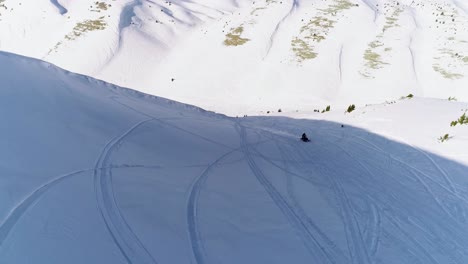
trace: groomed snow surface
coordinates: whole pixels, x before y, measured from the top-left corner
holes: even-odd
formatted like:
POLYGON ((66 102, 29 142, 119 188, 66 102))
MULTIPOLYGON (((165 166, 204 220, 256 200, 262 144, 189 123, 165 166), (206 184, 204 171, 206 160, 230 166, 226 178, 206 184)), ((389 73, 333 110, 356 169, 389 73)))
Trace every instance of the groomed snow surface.
POLYGON ((87 77, 67 72, 47 63, 4 53, 0 53, 0 239, 0 263, 316 263, 357 264, 378 263, 439 264, 468 262, 468 166, 468 159, 460 146, 466 146, 466 127, 450 128, 445 119, 452 114, 455 120, 467 104, 439 100, 411 99, 359 109, 350 115, 327 113, 330 120, 341 118, 341 122, 273 117, 230 118, 194 107, 124 89, 87 77), (437 143, 436 137, 443 131, 450 131, 454 138, 444 143, 437 143), (352 125, 387 131, 385 137, 352 125), (306 131, 312 141, 304 144, 297 138, 306 131), (418 119, 422 122, 400 121, 405 116, 418 119), (403 144, 410 139, 415 145, 403 144))

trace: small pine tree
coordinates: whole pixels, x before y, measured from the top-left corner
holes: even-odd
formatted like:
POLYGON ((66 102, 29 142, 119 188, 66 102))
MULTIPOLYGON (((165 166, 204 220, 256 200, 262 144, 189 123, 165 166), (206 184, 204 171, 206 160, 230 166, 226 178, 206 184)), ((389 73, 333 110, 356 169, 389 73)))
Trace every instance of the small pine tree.
POLYGON ((322 113, 329 112, 331 109, 330 105, 328 105, 325 110, 324 108, 321 112, 322 113))
POLYGON ((466 115, 466 111, 462 116, 458 118, 459 119, 451 122, 451 126, 453 127, 459 124, 459 125, 463 125, 468 124, 468 117, 466 115))
POLYGON ((446 134, 440 137, 439 138, 438 140, 441 142, 443 142, 447 141, 452 138, 449 134, 446 134))
POLYGON ((468 119, 466 115, 466 113, 465 113, 458 119, 458 123, 461 125, 466 124, 468 124, 468 119))
POLYGON ((355 105, 353 104, 349 106, 347 110, 348 113, 350 113, 354 111, 355 109, 355 105))
POLYGON ((409 95, 400 97, 400 100, 409 99, 411 99, 415 96, 412 94, 407 94, 409 95))

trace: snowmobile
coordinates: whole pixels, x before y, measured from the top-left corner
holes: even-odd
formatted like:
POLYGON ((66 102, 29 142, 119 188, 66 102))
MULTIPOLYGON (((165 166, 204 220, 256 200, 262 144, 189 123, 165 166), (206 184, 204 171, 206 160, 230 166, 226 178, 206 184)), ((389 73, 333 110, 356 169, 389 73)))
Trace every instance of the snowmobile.
POLYGON ((305 133, 303 133, 300 139, 304 142, 310 142, 310 140, 305 133))

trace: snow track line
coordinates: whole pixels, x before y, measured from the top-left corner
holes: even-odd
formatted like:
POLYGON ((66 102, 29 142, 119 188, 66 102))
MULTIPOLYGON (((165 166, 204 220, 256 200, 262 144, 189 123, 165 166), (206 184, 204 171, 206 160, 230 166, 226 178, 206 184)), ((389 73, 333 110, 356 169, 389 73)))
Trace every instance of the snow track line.
POLYGON ((189 192, 189 197, 187 203, 187 208, 186 212, 187 218, 187 223, 191 247, 194 259, 197 264, 202 264, 206 263, 206 256, 200 233, 198 229, 197 217, 198 215, 198 201, 201 190, 208 177, 208 174, 212 168, 218 164, 222 160, 237 150, 231 150, 220 157, 210 164, 202 173, 196 180, 192 185, 189 192))
MULTIPOLYGON (((415 171, 421 173, 419 174, 423 174, 422 172, 416 169, 410 169, 413 167, 407 166, 406 170, 412 175, 417 182, 419 182, 426 192, 432 199, 439 208, 450 218, 456 223, 462 224, 462 225, 465 223, 460 223, 460 220, 456 218, 450 210, 444 205, 440 199, 434 192, 428 184, 419 176, 415 173, 415 171)), ((456 196, 455 197, 451 197, 449 198, 454 198, 456 197, 460 199, 462 199, 459 197, 455 195, 457 194, 451 194, 456 196)), ((463 226, 458 227, 463 228, 463 226)))
POLYGON ((356 138, 369 144, 373 146, 374 147, 370 147, 363 144, 357 143, 359 142, 354 141, 355 143, 382 153, 392 160, 393 160, 408 168, 407 170, 412 170, 417 172, 433 183, 435 184, 444 190, 448 193, 459 199, 463 202, 467 204, 468 204, 468 200, 463 197, 460 196, 455 190, 456 190, 453 184, 451 181, 443 176, 442 178, 445 178, 445 180, 450 182, 451 183, 451 187, 448 187, 435 180, 430 176, 419 169, 397 158, 396 158, 391 154, 383 150, 377 146, 367 140, 360 137, 354 136, 354 138, 356 138), (452 186, 454 189, 452 192, 451 188, 452 186))
MULTIPOLYGON (((329 179, 336 196, 338 198, 340 210, 341 218, 346 231, 346 234, 348 242, 348 246, 351 257, 352 263, 361 264, 372 263, 366 246, 364 246, 364 239, 361 231, 356 217, 354 213, 349 199, 340 182, 332 177, 329 176, 325 178, 329 179), (347 224, 349 219, 351 223, 347 224)), ((302 150, 309 159, 314 160, 307 151, 302 150)), ((320 167, 321 173, 323 175, 330 175, 323 171, 327 168, 320 167)), ((298 142, 293 142, 297 147, 300 151, 302 149, 298 142)), ((336 145, 333 141, 332 143, 336 145)))
POLYGON ((407 247, 405 243, 406 242, 408 242, 402 238, 397 236, 393 230, 391 231, 384 230, 382 231, 383 237, 387 238, 392 241, 393 241, 394 245, 401 250, 404 254, 406 260, 412 260, 414 261, 409 263, 413 264, 428 264, 426 263, 421 261, 418 257, 415 252, 407 247))
POLYGON ((394 219, 394 217, 389 214, 384 210, 382 210, 383 214, 383 216, 387 218, 390 222, 392 224, 399 230, 400 230, 402 234, 406 236, 409 241, 411 241, 414 246, 422 252, 425 256, 425 257, 429 259, 431 263, 435 264, 439 264, 440 263, 436 260, 434 258, 427 250, 427 249, 422 246, 420 242, 419 242, 410 234, 402 228, 398 221, 394 219))
POLYGON ((371 229, 374 231, 369 232, 368 236, 370 241, 370 248, 371 256, 375 257, 376 254, 379 246, 381 232, 382 228, 381 215, 379 210, 377 206, 373 203, 367 203, 370 207, 372 214, 372 222, 371 229))
MULTIPOLYGON (((368 205, 372 212, 373 219, 371 227, 373 231, 367 234, 369 242, 369 246, 368 246, 372 256, 376 254, 380 238, 381 224, 381 220, 380 213, 378 209, 374 203, 367 201, 367 205, 368 205)), ((349 157, 353 160, 357 162, 367 173, 373 179, 377 179, 373 173, 358 159, 352 155, 346 150, 337 144, 335 143, 331 143, 342 151, 349 157)))
POLYGON ((161 123, 176 129, 181 131, 199 138, 211 143, 228 148, 229 149, 233 149, 232 147, 216 141, 210 139, 200 135, 187 130, 174 125, 164 121, 160 120, 155 120, 161 123))
MULTIPOLYGON (((202 264, 206 263, 206 256, 200 232, 199 232, 197 219, 198 215, 198 202, 202 188, 206 181, 209 175, 209 173, 215 166, 219 165, 221 161, 233 153, 241 150, 241 148, 239 147, 228 152, 217 158, 215 161, 208 165, 206 169, 196 178, 194 182, 191 186, 189 192, 189 197, 187 203, 186 216, 187 214, 187 223, 191 247, 194 258, 197 264, 202 264)), ((259 145, 267 141, 260 141, 252 145, 259 145)))
POLYGON ((417 175, 414 171, 408 170, 408 172, 412 174, 416 179, 424 188, 426 191, 431 197, 440 209, 446 213, 448 217, 453 218, 451 219, 458 223, 458 219, 456 219, 443 203, 442 203, 438 197, 434 192, 422 178, 417 175))
MULTIPOLYGON (((410 221, 406 220, 407 223, 416 227, 427 234, 424 239, 434 248, 427 251, 420 243, 404 230, 400 226, 393 216, 389 214, 388 208, 391 208, 391 205, 380 199, 367 195, 371 200, 378 201, 373 205, 382 204, 387 204, 387 211, 381 211, 386 214, 386 216, 395 226, 399 228, 402 232, 420 251, 424 253, 425 258, 434 259, 432 255, 428 253, 433 250, 437 250, 441 255, 447 254, 447 251, 453 250, 455 246, 461 249, 466 248, 466 242, 459 243, 462 238, 452 229, 463 229, 464 227, 463 223, 460 223, 439 200, 432 190, 428 190, 428 186, 411 170, 407 168, 406 170, 414 176, 416 181, 422 184, 426 191, 435 201, 435 206, 436 206, 447 214, 448 218, 453 221, 449 226, 439 226, 440 230, 437 235, 433 229, 433 228, 439 225, 435 222, 424 224, 424 227, 418 224, 415 224, 410 221), (434 245, 432 241, 436 235, 436 237, 446 233, 447 235, 445 243, 446 244, 445 251, 440 249, 440 246, 434 245), (452 243, 449 246, 448 243, 452 243), (452 226, 452 228, 448 227, 452 226)), ((348 155, 358 162, 364 169, 373 175, 365 165, 348 153, 348 155)), ((367 148, 369 147, 353 141, 350 141, 367 148)), ((455 251, 465 256, 467 256, 461 251, 455 251)), ((425 215, 424 218, 430 218, 432 215, 425 215)), ((451 257, 452 263, 459 263, 457 262, 451 257)), ((410 216, 416 219, 418 215, 410 216)), ((337 145, 341 149, 346 152, 347 151, 337 145)), ((386 194, 391 198, 392 194, 386 194)), ((374 151, 381 152, 373 148, 372 147, 374 151)), ((439 263, 434 260, 433 263, 439 263)), ((385 193, 385 189, 381 191, 385 193)), ((392 214, 397 215, 393 211, 392 214)), ((358 182, 357 184, 362 184, 358 182)))
POLYGON ((92 169, 85 170, 81 170, 73 172, 63 175, 48 182, 43 185, 35 190, 14 208, 13 208, 0 227, 0 248, 8 236, 18 222, 29 209, 38 202, 47 191, 51 188, 60 183, 66 179, 80 174, 88 171, 92 171, 92 169))
MULTIPOLYGON (((440 183, 435 180, 430 176, 419 169, 414 167, 411 165, 395 157, 390 153, 382 149, 371 142, 361 137, 357 136, 352 136, 352 137, 364 142, 371 146, 368 146, 358 142, 349 138, 348 140, 364 147, 371 149, 382 154, 386 156, 390 159, 395 161, 403 166, 407 167, 407 170, 410 171, 412 170, 417 172, 444 190, 448 193, 459 199, 463 202, 468 204, 468 200, 460 196, 456 190, 454 186, 452 181, 448 178, 444 180, 451 182, 454 189, 453 191, 448 187, 440 183)), ((331 136, 342 138, 341 137, 334 135, 331 136)), ((414 146, 413 148, 418 151, 414 146)), ((447 176, 449 175, 444 175, 447 176)))
MULTIPOLYGON (((351 256, 352 262, 357 264, 372 263, 366 246, 364 246, 364 239, 357 220, 352 208, 351 204, 348 202, 350 201, 340 182, 335 180, 333 177, 327 177, 329 178, 336 196, 339 200, 340 210, 342 217, 342 221, 346 231, 346 235, 348 238, 348 245, 351 256), (351 225, 347 224, 347 220, 351 220, 351 225), (353 255, 357 253, 357 256, 353 255)), ((293 143, 300 149, 302 149, 297 141, 293 143)), ((308 156, 312 160, 309 153, 305 151, 306 156, 308 156)), ((321 174, 326 175, 328 174, 322 172, 321 174)), ((268 133, 274 135, 273 133, 266 131, 268 133)), ((335 145, 337 143, 331 142, 335 145)), ((374 247, 370 247, 371 249, 374 247)))
POLYGON ((151 121, 155 120, 155 118, 150 118, 137 123, 121 135, 115 137, 106 144, 99 157, 96 163, 94 171, 94 184, 98 208, 105 225, 117 247, 128 262, 137 264, 144 263, 158 263, 151 255, 128 224, 122 215, 115 199, 112 181, 112 176, 111 169, 106 168, 114 151, 123 141, 131 133, 141 126, 151 121))
MULTIPOLYGON (((420 182, 422 185, 430 195, 441 210, 442 209, 452 220, 456 221, 456 220, 447 210, 445 206, 443 206, 439 200, 426 183, 412 171, 407 169, 407 171, 413 175, 414 178, 415 176, 416 181, 420 182)), ((340 146, 336 145, 336 146, 344 152, 350 157, 354 160, 357 161, 360 166, 366 170, 369 175, 372 175, 372 178, 377 179, 369 169, 361 161, 357 159, 346 150, 340 146)), ((378 241, 379 240, 375 241, 375 237, 372 242, 371 251, 375 254, 378 241)), ((372 208, 373 206, 373 211, 377 210, 375 203, 371 203, 372 208)), ((374 149, 374 151, 379 151, 381 149, 376 146, 378 150, 374 149)), ((380 218, 378 221, 381 222, 380 218)), ((386 153, 389 155, 391 154, 386 153)))
POLYGON ((449 187, 453 193, 457 194, 457 191, 455 187, 454 186, 453 182, 450 178, 448 174, 441 168, 427 152, 417 147, 413 146, 412 146, 413 148, 423 154, 423 155, 427 157, 427 158, 442 175, 446 183, 449 187))
POLYGON ((312 256, 317 258, 320 263, 335 263, 334 260, 329 258, 318 241, 308 229, 304 220, 295 212, 294 208, 290 206, 280 193, 266 177, 257 165, 253 158, 247 142, 245 127, 239 124, 240 128, 241 147, 248 164, 253 174, 275 204, 280 210, 286 218, 288 222, 294 229, 296 233, 303 242, 305 247, 310 252, 312 256))
MULTIPOLYGON (((345 227, 347 238, 348 236, 348 246, 350 250, 352 262, 357 264, 372 263, 366 247, 364 245, 364 239, 358 223, 358 221, 354 213, 351 205, 350 200, 345 191, 340 181, 332 176, 328 176, 333 186, 334 191, 339 201, 339 205, 342 216, 343 223, 345 227), (351 221, 348 225, 347 221, 351 221)), ((329 175, 326 168, 322 168, 321 167, 322 172, 325 169, 325 175, 329 175)))
POLYGON ((323 188, 330 189, 331 187, 322 183, 317 182, 312 180, 312 179, 306 177, 291 171, 286 168, 282 167, 269 159, 265 156, 259 152, 255 149, 252 150, 257 154, 255 155, 261 158, 261 159, 275 167, 284 172, 288 174, 296 177, 315 186, 320 186, 320 188, 323 188))
MULTIPOLYGON (((29 195, 20 202, 17 206, 13 208, 0 226, 0 248, 2 245, 17 223, 24 215, 27 211, 35 205, 42 197, 46 193, 53 187, 57 185, 67 179, 78 175, 82 173, 93 171, 96 169, 89 169, 81 170, 66 174, 52 180, 44 184, 40 187, 35 190, 29 195)), ((121 169, 130 168, 155 168, 156 166, 129 165, 128 165, 123 166, 115 166, 111 168, 121 169)), ((97 169, 103 169, 102 167, 97 169)))
MULTIPOLYGON (((322 166, 317 166, 316 167, 324 177, 329 179, 338 202, 342 221, 346 232, 347 241, 352 263, 361 264, 372 263, 367 247, 365 245, 363 236, 359 226, 358 221, 351 204, 350 200, 343 187, 340 181, 331 176, 329 176, 328 169, 322 166)), ((310 160, 314 160, 310 153, 302 149, 298 142, 294 142, 298 150, 302 150, 310 160)), ((333 141, 332 144, 337 145, 333 141)))
MULTIPOLYGON (((369 210, 362 215, 355 211, 355 219, 369 218, 365 226, 366 230, 364 237, 370 257, 377 259, 384 243, 401 244, 395 246, 400 250, 414 263, 464 263, 468 254, 467 248, 468 240, 456 230, 462 230, 466 224, 457 220, 453 215, 456 215, 455 209, 460 210, 464 209, 466 205, 460 186, 456 181, 452 181, 442 168, 438 169, 438 164, 436 160, 422 154, 415 157, 422 161, 427 160, 419 166, 410 164, 387 152, 370 142, 361 142, 357 139, 349 138, 342 135, 337 136, 327 132, 327 134, 321 136, 322 145, 318 142, 314 144, 315 151, 309 149, 307 144, 303 144, 294 139, 278 135, 279 140, 296 145, 295 150, 309 154, 312 164, 316 159, 315 157, 330 147, 343 150, 346 154, 359 163, 364 170, 360 169, 356 172, 356 176, 348 179, 340 178, 342 185, 353 192, 348 194, 354 200, 354 190, 358 192, 371 189, 370 193, 364 193, 364 197, 360 195, 369 210), (372 183, 373 179, 379 179, 379 169, 388 170, 393 173, 400 171, 410 182, 410 186, 399 197, 398 188, 404 187, 405 182, 399 182, 400 177, 391 177, 387 182, 395 187, 387 190, 384 185, 372 183), (373 163, 362 159, 356 154, 362 151, 379 156, 378 161, 385 161, 379 166, 366 167, 373 163), (426 174, 421 166, 430 166, 435 166, 434 170, 426 174), (406 207, 405 200, 413 198, 420 199, 406 207), (411 186, 415 186, 423 195, 412 193, 413 188, 411 186), (453 192, 448 185, 457 186, 458 194, 453 192), (451 205, 460 203, 464 206, 453 209, 451 205), (341 140, 328 140, 328 136, 336 137, 341 140), (424 207, 420 209, 411 207, 419 204, 424 207), (372 189, 372 185, 380 188, 372 189), (365 150, 372 149, 371 153, 365 150), (391 163, 385 163, 386 159, 391 163), (339 146, 343 144, 343 149, 339 146)), ((344 156, 340 160, 346 159, 346 164, 355 163, 344 156)), ((329 163, 324 163, 322 167, 332 169, 329 163)), ((416 149, 410 153, 418 154, 416 149)), ((350 206, 355 206, 350 199, 350 206)), ((337 154, 343 152, 338 150, 337 154)))
MULTIPOLYGON (((353 159, 358 162, 360 166, 364 168, 370 175, 373 175, 364 164, 357 159, 355 158, 344 149, 339 146, 338 145, 333 143, 333 145, 334 145, 346 153, 346 155, 350 156, 353 159)), ((418 247, 421 251, 425 253, 426 257, 431 258, 433 257, 429 255, 428 256, 426 249, 423 248, 420 243, 417 242, 414 238, 410 237, 407 238, 410 239, 416 247, 418 247)), ((408 236, 407 232, 401 229, 402 228, 398 225, 395 226, 400 229, 402 233, 406 236, 408 236)), ((374 243, 371 243, 371 247, 370 248, 371 252, 374 252, 374 243)), ((374 206, 375 206, 375 202, 371 202, 367 204, 371 204, 374 206)), ((367 197, 372 200, 374 199, 370 196, 367 197)), ((374 237, 376 236, 372 236, 370 237, 374 237)), ((394 222, 393 222, 394 224, 396 223, 394 222)))
MULTIPOLYGON (((420 220, 413 217, 408 219, 407 223, 412 225, 413 229, 418 229, 425 234, 424 240, 431 245, 433 251, 438 251, 440 255, 445 255, 450 259, 450 263, 455 263, 466 264, 466 260, 468 256, 467 248, 466 243, 462 246, 456 239, 452 239, 452 241, 447 241, 448 239, 445 240, 444 243, 434 243, 434 241, 440 241, 440 235, 435 234, 433 229, 429 228, 429 229, 423 227, 420 223, 416 223, 415 220, 420 220), (455 248, 459 248, 454 252, 452 250, 455 248), (447 253, 451 251, 453 252, 447 253)), ((448 233, 444 233, 444 235, 448 235, 452 238, 448 233)))
POLYGON ((169 123, 164 121, 160 118, 156 118, 156 117, 143 112, 136 109, 126 104, 119 101, 114 98, 110 99, 121 105, 131 110, 144 116, 149 118, 153 118, 156 121, 171 127, 199 138, 211 143, 225 147, 229 149, 233 149, 233 148, 229 146, 224 144, 210 139, 192 132, 169 123))
MULTIPOLYGON (((294 189, 292 175, 286 172, 287 178, 287 189, 288 195, 293 204, 292 206, 296 211, 301 218, 305 220, 312 230, 317 236, 317 241, 322 241, 327 247, 321 247, 322 251, 326 254, 329 259, 334 259, 332 263, 349 263, 349 259, 340 251, 338 247, 314 222, 307 214, 300 204, 295 194, 294 189), (336 258, 340 260, 336 260, 336 258)), ((282 156, 284 161, 285 156, 284 155, 285 151, 279 146, 278 142, 275 142, 278 149, 282 156)), ((285 161, 284 166, 288 169, 285 161)), ((323 243, 319 242, 317 243, 320 245, 323 243)))
MULTIPOLYGON (((451 198, 456 198, 460 199, 466 203, 468 203, 464 198, 458 196, 458 194, 454 191, 446 189, 446 187, 437 182, 431 177, 420 170, 398 159, 393 157, 393 155, 383 150, 379 147, 370 142, 365 139, 361 138, 362 137, 352 136, 362 140, 375 147, 376 148, 370 148, 375 151, 380 152, 389 158, 396 161, 405 166, 407 171, 412 175, 413 175, 414 179, 420 183, 426 191, 432 198, 437 205, 446 213, 448 217, 452 218, 454 221, 459 222, 453 215, 450 211, 440 200, 427 183, 419 176, 414 172, 417 172, 422 175, 429 179, 440 187, 447 191, 453 196, 455 196, 451 198)), ((452 188, 454 184, 449 180, 447 175, 444 175, 444 179, 451 183, 452 188)), ((353 157, 349 153, 339 146, 334 144, 339 148, 347 153, 347 155, 353 157)), ((412 147, 414 149, 421 152, 418 148, 412 147)), ((430 157, 426 156, 430 160, 434 163, 434 162, 430 157)), ((365 166, 360 162, 359 162, 361 166, 365 166)), ((361 144, 362 146, 367 147, 367 146, 361 144)), ((355 143, 360 144, 358 143, 354 141, 355 143)))
MULTIPOLYGON (((395 219, 391 216, 384 212, 384 216, 392 222, 394 226, 401 230, 402 234, 404 234, 420 251, 424 253, 425 257, 430 259, 432 263, 437 263, 433 257, 429 253, 419 242, 412 237, 404 230, 400 226, 395 219)), ((438 207, 447 214, 447 216, 456 222, 457 221, 447 210, 445 206, 443 206, 437 197, 422 179, 416 175, 415 175, 413 171, 407 169, 408 172, 412 174, 416 181, 420 183, 424 188, 428 194, 432 197, 438 207)), ((371 175, 373 175, 365 165, 361 162, 355 158, 347 151, 336 144, 332 143, 337 147, 346 153, 346 154, 359 163, 359 165, 365 169, 371 175)), ((380 149, 380 148, 375 145, 376 149, 372 148, 376 151, 384 153, 390 157, 388 153, 380 149)), ((368 196, 372 201, 375 198, 368 196)), ((373 145, 372 143, 368 142, 369 144, 373 145)), ((375 207, 375 203, 370 203, 373 204, 375 207)), ((365 145, 361 145, 365 147, 365 145)))
POLYGON ((452 233, 449 231, 456 232, 461 229, 456 227, 456 230, 450 230, 450 226, 445 226, 445 223, 441 225, 433 222, 432 225, 425 225, 415 224, 414 221, 408 220, 410 218, 417 219, 417 214, 416 216, 409 214, 403 217, 398 217, 398 214, 391 210, 391 204, 380 199, 370 196, 372 200, 376 201, 376 204, 386 205, 387 210, 381 210, 384 217, 407 237, 405 241, 410 241, 420 252, 424 254, 424 257, 430 259, 431 263, 438 264, 441 262, 436 261, 430 252, 437 251, 439 256, 445 256, 451 259, 451 262, 442 262, 445 263, 460 263, 459 261, 454 261, 453 256, 455 254, 462 254, 464 259, 461 263, 465 264, 467 254, 466 250, 467 246, 467 242, 461 244, 456 240, 461 238, 460 234, 456 233, 452 233), (431 248, 424 247, 413 235, 409 233, 400 225, 401 221, 397 218, 403 218, 403 221, 410 225, 412 229, 416 228, 425 233, 424 240, 428 243, 431 248), (446 240, 441 245, 442 238, 446 240), (448 253, 447 249, 453 252, 448 253), (442 230, 438 230, 439 227, 442 230))

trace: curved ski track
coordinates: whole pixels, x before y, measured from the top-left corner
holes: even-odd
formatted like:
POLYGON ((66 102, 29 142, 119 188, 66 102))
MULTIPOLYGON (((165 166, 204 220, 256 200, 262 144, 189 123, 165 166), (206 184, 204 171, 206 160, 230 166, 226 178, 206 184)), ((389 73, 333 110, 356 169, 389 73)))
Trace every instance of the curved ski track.
MULTIPOLYGON (((209 172, 215 167, 220 164, 221 161, 226 158, 233 153, 237 152, 241 150, 241 148, 237 148, 231 150, 217 158, 215 161, 208 165, 206 169, 196 178, 194 182, 191 186, 189 192, 189 197, 187 203, 187 224, 192 252, 195 260, 197 264, 202 264, 206 263, 206 252, 204 248, 202 239, 198 227, 198 223, 197 219, 198 215, 198 204, 199 196, 204 185, 209 175, 209 172)), ((268 141, 260 141, 252 145, 255 145, 261 144, 268 141)))
POLYGON ((321 263, 336 263, 327 253, 327 252, 308 228, 307 220, 302 218, 290 204, 286 200, 281 194, 267 178, 259 168, 254 159, 247 141, 246 128, 239 124, 240 130, 241 147, 247 162, 252 172, 258 181, 265 190, 275 204, 280 210, 286 218, 288 222, 302 241, 307 250, 310 252, 311 256, 321 263))
MULTIPOLYGON (((375 209, 381 217, 377 219, 380 223, 382 217, 389 223, 399 230, 404 237, 404 244, 411 243, 416 251, 412 252, 419 261, 426 260, 420 263, 440 263, 431 252, 436 251, 450 259, 452 263, 465 263, 461 260, 468 258, 468 252, 462 249, 468 248, 468 239, 464 238, 457 230, 463 229, 467 221, 456 218, 450 208, 442 201, 457 200, 458 210, 463 210, 460 206, 467 206, 467 200, 449 186, 455 186, 446 172, 431 158, 427 156, 418 149, 413 147, 417 151, 430 162, 433 166, 438 167, 442 179, 449 180, 448 187, 442 184, 421 170, 401 160, 368 140, 358 136, 353 136, 346 138, 326 132, 328 136, 338 137, 346 141, 341 142, 346 148, 327 140, 327 147, 333 146, 339 149, 366 171, 370 178, 363 181, 358 181, 359 177, 353 177, 351 183, 357 188, 368 190, 366 196, 366 203, 375 209), (392 193, 386 188, 372 184, 375 182, 390 181, 383 184, 387 185, 396 184, 402 185, 398 188, 403 190, 407 187, 397 178, 379 178, 367 167, 376 165, 365 160, 361 161, 350 152, 363 147, 369 148, 377 155, 382 155, 393 162, 386 165, 399 166, 407 173, 400 174, 413 182, 418 183, 434 202, 430 211, 425 210, 418 213, 404 206, 405 201, 410 201, 414 199, 409 192, 392 193), (404 226, 418 229, 425 234, 423 238, 413 236, 404 226), (423 221, 419 220, 435 219, 441 213, 446 214, 446 224, 441 224, 436 221, 423 221), (432 187, 424 180, 430 180, 431 184, 439 188, 442 192, 435 193, 432 187), (399 213, 390 208, 401 205, 403 211, 399 213), (433 244, 436 238, 444 243, 433 244), (355 141, 354 139, 362 140, 365 144, 355 141), (440 193, 448 196, 439 198, 440 193), (429 242, 431 248, 427 248, 429 242), (449 256, 446 252, 452 252, 449 256), (416 225, 414 221, 419 221, 416 225)), ((374 256, 379 237, 371 236, 373 239, 371 251, 374 256)), ((378 233, 389 234, 379 222, 378 233)))
POLYGON ((45 193, 51 188, 68 178, 75 176, 87 171, 91 171, 92 169, 86 170, 81 170, 66 174, 59 177, 45 184, 38 188, 34 191, 22 201, 14 208, 13 208, 0 227, 0 248, 12 230, 25 213, 35 204, 38 202, 43 195, 45 193))
POLYGON ((105 225, 116 245, 128 263, 157 263, 135 234, 122 215, 115 199, 112 182, 112 175, 111 168, 106 168, 109 164, 110 158, 115 150, 123 141, 127 136, 141 126, 151 121, 155 120, 155 118, 151 118, 139 122, 121 135, 116 137, 107 143, 97 161, 96 162, 94 173, 94 182, 97 204, 105 225))

